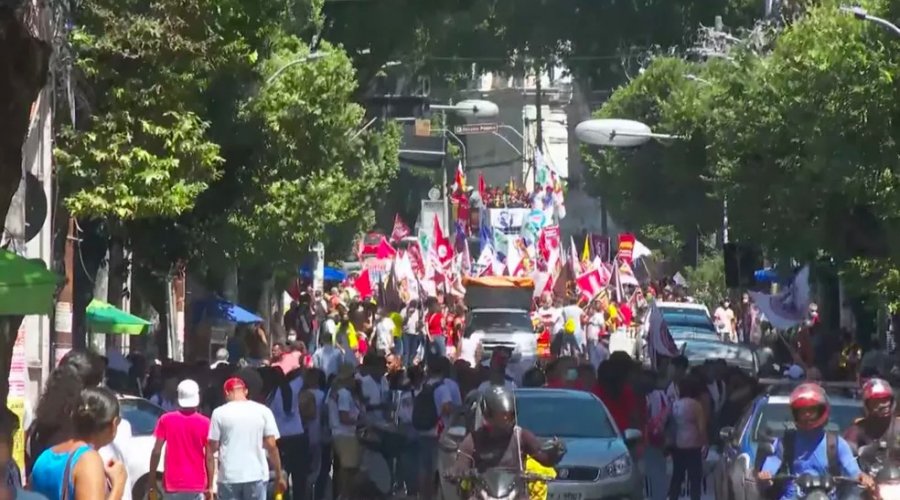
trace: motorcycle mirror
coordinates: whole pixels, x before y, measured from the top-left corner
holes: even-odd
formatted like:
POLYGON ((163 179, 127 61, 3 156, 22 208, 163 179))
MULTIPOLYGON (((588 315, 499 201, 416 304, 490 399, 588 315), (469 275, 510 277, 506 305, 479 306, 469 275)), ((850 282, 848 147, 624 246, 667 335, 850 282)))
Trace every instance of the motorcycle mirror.
POLYGON ((637 429, 626 429, 623 436, 626 444, 631 445, 635 444, 641 440, 643 436, 641 431, 637 429))

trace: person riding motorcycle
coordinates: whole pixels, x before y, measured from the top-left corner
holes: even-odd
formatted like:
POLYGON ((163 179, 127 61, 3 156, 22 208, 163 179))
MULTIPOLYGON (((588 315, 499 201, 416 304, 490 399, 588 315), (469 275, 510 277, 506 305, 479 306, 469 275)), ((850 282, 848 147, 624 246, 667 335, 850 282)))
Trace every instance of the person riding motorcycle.
MULTIPOLYGON (((796 427, 796 431, 787 431, 783 439, 776 439, 774 443, 774 453, 766 458, 758 475, 759 480, 764 484, 769 484, 774 476, 780 473, 786 473, 796 476, 809 473, 819 476, 834 475, 856 478, 863 487, 871 490, 875 485, 873 479, 868 475, 861 472, 850 446, 843 438, 835 435, 830 436, 824 429, 829 420, 830 406, 825 390, 816 383, 805 383, 796 387, 790 394, 789 403, 796 427), (834 454, 833 460, 828 456, 834 454)), ((792 480, 786 482, 780 492, 780 499, 798 498, 797 485, 792 480)))
POLYGON ((453 467, 454 475, 463 475, 474 469, 481 473, 491 468, 520 469, 529 455, 542 465, 550 467, 556 465, 566 452, 565 444, 557 439, 544 446, 532 432, 516 426, 515 398, 512 391, 502 386, 492 386, 483 393, 480 404, 480 408, 484 421, 481 427, 468 434, 460 444, 456 462, 453 467))
POLYGON ((864 383, 861 393, 863 404, 864 416, 856 420, 844 433, 844 438, 855 451, 862 447, 880 440, 887 440, 891 450, 896 449, 896 429, 900 428, 894 423, 898 420, 894 415, 894 395, 893 390, 888 382, 879 378, 871 378, 864 383))

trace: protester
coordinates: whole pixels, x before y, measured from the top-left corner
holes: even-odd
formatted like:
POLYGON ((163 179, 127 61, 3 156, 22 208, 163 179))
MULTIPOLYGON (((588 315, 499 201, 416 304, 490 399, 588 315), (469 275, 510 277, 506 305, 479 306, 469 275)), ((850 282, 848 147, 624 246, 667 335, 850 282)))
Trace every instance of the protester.
POLYGON ((286 491, 286 484, 276 443, 280 437, 273 413, 263 405, 248 399, 249 392, 247 384, 240 378, 234 377, 225 381, 224 390, 228 402, 213 411, 210 423, 206 454, 207 490, 213 490, 211 482, 215 477, 218 483, 217 491, 219 500, 266 500, 270 463, 275 473, 276 490, 286 491), (213 461, 218 452, 218 467, 213 461))
POLYGON ((167 499, 178 500, 199 500, 213 493, 207 489, 208 483, 206 465, 207 440, 209 435, 210 419, 197 411, 200 405, 200 388, 196 382, 186 378, 177 385, 177 402, 180 409, 163 414, 157 422, 154 432, 156 440, 150 458, 150 466, 148 474, 149 490, 159 492, 157 472, 163 445, 166 446, 163 480, 164 491, 167 499))

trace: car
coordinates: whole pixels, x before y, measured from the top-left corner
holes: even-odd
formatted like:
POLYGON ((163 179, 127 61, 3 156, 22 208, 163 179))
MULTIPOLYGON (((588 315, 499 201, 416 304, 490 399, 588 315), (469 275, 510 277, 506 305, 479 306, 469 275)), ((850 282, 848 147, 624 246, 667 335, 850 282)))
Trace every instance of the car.
MULTIPOLYGON (((137 500, 142 500, 148 497, 149 479, 148 475, 150 456, 156 440, 153 434, 158 420, 164 412, 162 408, 142 398, 131 396, 119 395, 120 411, 121 418, 129 424, 131 429, 130 436, 124 436, 117 438, 115 444, 120 448, 132 487, 132 499, 137 500)), ((165 447, 161 456, 158 472, 160 479, 163 469, 165 447)))
POLYGON ((504 347, 512 350, 512 356, 508 369, 508 374, 514 378, 516 383, 520 383, 522 377, 527 370, 534 366, 537 360, 537 336, 528 310, 513 308, 477 308, 470 311, 466 325, 468 335, 481 342, 485 359, 489 358, 493 350, 499 347, 504 347))
POLYGON ((686 358, 691 366, 700 365, 710 360, 723 360, 730 366, 738 367, 755 379, 759 373, 759 361, 756 352, 751 348, 744 345, 715 340, 692 339, 680 341, 676 339, 675 344, 686 358))
MULTIPOLYGON (((601 399, 588 392, 574 390, 539 388, 515 389, 518 424, 543 439, 558 437, 566 443, 568 451, 556 468, 558 478, 548 484, 548 500, 583 500, 601 498, 644 499, 643 477, 630 449, 641 440, 641 432, 635 429, 619 430, 601 399)), ((441 436, 439 464, 442 470, 447 470, 455 461, 458 445, 466 435, 481 422, 477 403, 480 396, 476 394, 467 399, 465 413, 441 436)), ((439 478, 441 496, 446 499, 458 499, 456 488, 439 478)))
MULTIPOLYGON (((775 388, 774 392, 761 395, 752 402, 736 426, 721 428, 720 435, 722 443, 721 457, 713 473, 717 499, 730 500, 757 500, 761 498, 756 487, 755 474, 761 467, 765 457, 758 453, 758 446, 760 442, 783 436, 785 431, 793 427, 793 419, 789 405, 789 391, 775 388)), ((863 408, 860 400, 840 395, 831 395, 832 390, 828 389, 831 408, 829 421, 825 430, 842 432, 850 426, 856 418, 862 416, 863 408)))
POLYGON ((684 326, 669 326, 669 331, 674 341, 700 340, 719 341, 720 337, 715 331, 711 331, 704 328, 699 328, 684 326))
POLYGON ((705 305, 693 303, 667 302, 657 302, 657 306, 662 314, 670 330, 682 328, 687 328, 694 330, 708 331, 714 334, 718 333, 717 332, 708 309, 705 305))

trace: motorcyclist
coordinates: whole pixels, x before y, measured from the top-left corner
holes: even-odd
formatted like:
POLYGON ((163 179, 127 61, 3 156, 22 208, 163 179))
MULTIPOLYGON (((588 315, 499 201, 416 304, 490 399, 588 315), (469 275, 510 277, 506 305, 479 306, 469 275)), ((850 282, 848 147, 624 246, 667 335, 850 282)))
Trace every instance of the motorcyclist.
POLYGON ((543 446, 537 437, 531 432, 516 425, 515 397, 512 391, 502 386, 492 386, 483 393, 480 404, 484 425, 467 435, 461 443, 452 475, 462 475, 474 469, 481 473, 492 468, 519 469, 525 462, 526 456, 530 456, 542 465, 551 467, 558 463, 566 451, 564 443, 556 439, 543 446))
MULTIPOLYGON (((757 477, 764 484, 768 485, 773 477, 780 472, 795 475, 810 473, 820 476, 838 473, 845 477, 857 478, 862 486, 869 489, 874 488, 874 480, 860 470, 849 444, 839 436, 828 437, 825 427, 829 420, 830 406, 825 390, 818 384, 809 382, 797 386, 790 395, 789 403, 797 431, 786 433, 785 437, 774 442, 774 453, 766 458, 757 477), (829 457, 829 442, 832 438, 835 443, 835 464, 829 457), (792 457, 785 457, 785 449, 792 449, 792 457), (787 440, 792 440, 793 444, 788 444, 787 440), (833 472, 832 467, 839 470, 833 472)), ((784 484, 779 498, 786 499, 799 497, 795 481, 788 481, 784 484)))
POLYGON ((894 414, 894 393, 889 383, 883 379, 877 378, 870 378, 864 383, 861 393, 863 404, 864 416, 856 420, 844 433, 844 438, 851 446, 854 452, 860 448, 882 439, 889 441, 890 447, 894 449, 897 425, 893 425, 896 421, 894 414))

